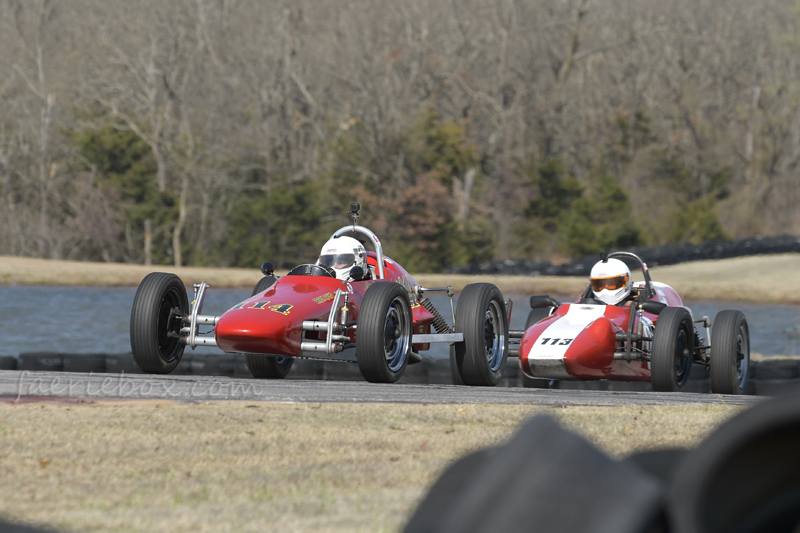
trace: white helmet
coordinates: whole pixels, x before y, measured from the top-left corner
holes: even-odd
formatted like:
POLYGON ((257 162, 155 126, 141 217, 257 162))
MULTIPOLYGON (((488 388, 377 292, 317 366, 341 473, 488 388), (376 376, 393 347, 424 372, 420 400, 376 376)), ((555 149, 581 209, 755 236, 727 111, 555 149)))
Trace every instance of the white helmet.
POLYGON ((617 259, 610 258, 605 261, 601 261, 595 264, 590 273, 590 281, 593 294, 598 299, 609 305, 616 305, 622 302, 630 295, 632 286, 631 277, 631 272, 625 263, 617 259))
POLYGON ((363 245, 355 239, 350 237, 342 236, 330 240, 323 246, 316 264, 332 268, 336 273, 337 278, 346 281, 350 279, 349 274, 352 267, 358 266, 366 270, 365 264, 366 258, 366 251, 363 245))

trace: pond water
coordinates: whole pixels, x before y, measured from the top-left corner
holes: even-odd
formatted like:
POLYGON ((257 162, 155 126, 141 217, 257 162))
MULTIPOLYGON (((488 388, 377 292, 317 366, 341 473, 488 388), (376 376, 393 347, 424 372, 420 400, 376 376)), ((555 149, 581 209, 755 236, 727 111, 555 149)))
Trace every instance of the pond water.
MULTIPOLYGON (((136 288, 57 287, 37 286, 0 286, 0 354, 11 355, 27 352, 98 353, 124 353, 130 351, 129 328, 130 312, 136 288)), ((767 355, 800 355, 800 306, 780 305, 761 305, 733 302, 688 301, 688 305, 697 319, 705 315, 712 319, 722 309, 739 309, 746 315, 750 329, 752 352, 767 355)), ((251 293, 244 289, 209 289, 202 314, 219 315, 247 297, 251 293)), ((511 324, 511 329, 522 329, 529 310, 528 297, 521 295, 509 295, 515 301, 511 324)), ((452 320, 447 297, 429 292, 432 301, 450 324, 452 320)), ((428 355, 446 358, 448 352, 447 344, 434 345, 428 355)), ((216 348, 197 348, 198 353, 220 353, 216 348)), ((572 301, 569 297, 561 301, 572 301)))

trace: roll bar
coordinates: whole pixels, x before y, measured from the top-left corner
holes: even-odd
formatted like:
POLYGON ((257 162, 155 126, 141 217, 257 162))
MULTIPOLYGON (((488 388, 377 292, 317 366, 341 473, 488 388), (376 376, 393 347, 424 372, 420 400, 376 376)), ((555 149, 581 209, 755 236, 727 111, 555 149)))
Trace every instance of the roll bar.
POLYGON ((385 278, 382 246, 377 236, 370 230, 362 226, 353 224, 353 225, 344 226, 332 234, 331 239, 341 236, 349 232, 359 233, 365 236, 373 243, 377 257, 378 265, 378 279, 383 279, 385 278))

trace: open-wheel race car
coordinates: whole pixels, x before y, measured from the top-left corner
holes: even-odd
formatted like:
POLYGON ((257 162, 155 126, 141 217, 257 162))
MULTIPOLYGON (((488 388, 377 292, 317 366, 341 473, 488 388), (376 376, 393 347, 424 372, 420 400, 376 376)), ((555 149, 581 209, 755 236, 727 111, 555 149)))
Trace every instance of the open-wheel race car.
POLYGON ((356 362, 366 381, 381 383, 396 382, 402 376, 407 366, 422 361, 419 352, 429 349, 432 342, 452 343, 458 356, 457 371, 465 384, 493 386, 501 379, 508 356, 508 309, 499 289, 492 284, 478 283, 466 285, 454 309, 452 287, 423 288, 396 261, 384 256, 380 240, 372 231, 356 224, 360 205, 353 203, 349 212, 354 222, 335 231, 315 263, 298 265, 282 277, 276 277, 271 262, 262 264, 263 277, 256 285, 250 297, 219 316, 202 315, 202 310, 208 287, 205 282, 194 285, 194 298, 190 309, 185 285, 176 274, 153 272, 143 279, 134 298, 130 327, 131 346, 135 363, 146 373, 167 374, 176 368, 186 347, 215 346, 227 353, 244 354, 248 368, 255 378, 285 378, 289 372, 295 358, 356 362), (453 326, 449 324, 424 294, 431 291, 443 291, 449 295, 453 326), (360 236, 374 248, 374 252, 367 252, 361 242, 346 234, 360 236), (201 333, 200 327, 213 328, 201 333))
POLYGON ((632 252, 616 252, 611 254, 600 253, 601 260, 592 270, 590 284, 576 303, 561 303, 546 295, 530 297, 531 308, 524 331, 511 331, 512 354, 519 355, 520 368, 528 377, 555 380, 590 380, 651 381, 655 391, 674 392, 683 390, 694 364, 708 368, 712 393, 741 394, 747 383, 750 355, 749 329, 745 316, 738 309, 718 312, 712 325, 707 316, 696 320, 677 292, 666 284, 652 281, 646 264, 632 252), (645 280, 633 283, 625 263, 616 258, 624 259, 640 266, 645 280), (703 324, 705 337, 696 329, 695 324, 703 324))

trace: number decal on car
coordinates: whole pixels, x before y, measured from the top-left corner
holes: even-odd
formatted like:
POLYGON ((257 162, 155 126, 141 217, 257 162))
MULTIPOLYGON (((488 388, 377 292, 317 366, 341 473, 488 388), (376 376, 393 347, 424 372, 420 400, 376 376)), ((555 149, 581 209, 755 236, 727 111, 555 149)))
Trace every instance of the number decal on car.
POLYGON ((568 345, 572 342, 573 338, 543 338, 540 344, 545 345, 549 344, 552 345, 560 345, 564 346, 568 345))
POLYGON ((314 298, 313 301, 319 304, 329 301, 334 299, 334 294, 329 292, 321 296, 314 298))
POLYGON ((284 304, 268 305, 271 301, 257 301, 246 307, 247 302, 240 303, 232 308, 232 310, 241 309, 251 309, 262 310, 266 309, 286 315, 290 314, 290 310, 295 306, 288 304, 284 304))
POLYGON ((278 305, 274 305, 269 307, 270 310, 280 313, 284 315, 289 315, 291 308, 293 308, 293 305, 285 304, 280 304, 278 305))

